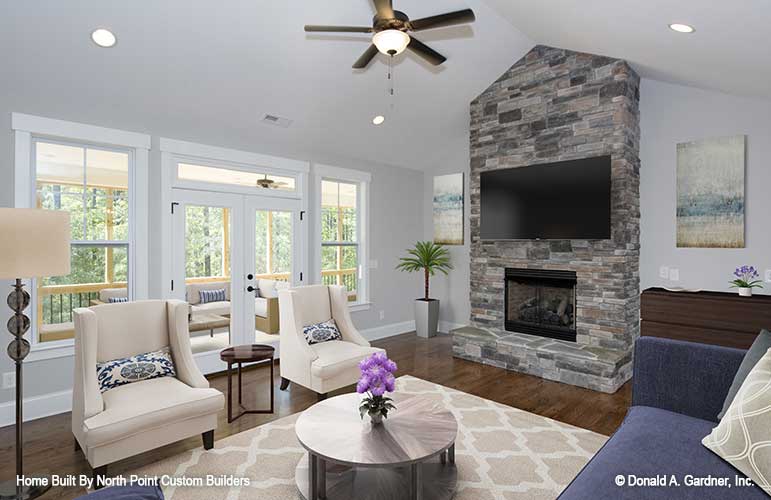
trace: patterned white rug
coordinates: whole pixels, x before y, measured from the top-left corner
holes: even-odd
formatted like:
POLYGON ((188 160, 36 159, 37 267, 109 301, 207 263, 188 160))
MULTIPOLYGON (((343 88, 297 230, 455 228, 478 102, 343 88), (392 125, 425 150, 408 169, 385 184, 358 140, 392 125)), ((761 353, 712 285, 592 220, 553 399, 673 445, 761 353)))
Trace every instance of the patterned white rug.
MULTIPOLYGON (((606 441, 608 437, 409 376, 397 378, 397 392, 417 394, 440 399, 459 421, 459 434, 456 443, 456 461, 459 479, 456 500, 534 500, 555 498, 606 441)), ((249 478, 249 486, 197 487, 163 487, 166 497, 171 500, 235 500, 239 499, 296 500, 301 498, 295 485, 295 467, 305 451, 295 438, 294 423, 299 413, 217 441, 214 449, 207 452, 200 448, 154 463, 134 472, 141 475, 165 475, 190 478, 222 475, 249 478)))

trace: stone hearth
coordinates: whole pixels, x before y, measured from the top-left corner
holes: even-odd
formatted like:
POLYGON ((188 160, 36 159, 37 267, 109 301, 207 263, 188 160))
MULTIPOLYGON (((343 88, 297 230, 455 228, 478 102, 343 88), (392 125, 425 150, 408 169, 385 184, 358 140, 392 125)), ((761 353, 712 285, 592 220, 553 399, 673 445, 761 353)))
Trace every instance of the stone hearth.
POLYGON ((471 103, 470 142, 470 208, 471 252, 470 291, 471 311, 470 326, 453 331, 455 356, 606 392, 614 392, 631 377, 632 349, 639 330, 639 78, 625 61, 538 45, 471 103), (480 238, 480 172, 607 155, 611 155, 611 240, 551 240, 485 241, 480 238), (576 342, 571 342, 506 331, 504 277, 506 268, 566 270, 576 274, 576 342))

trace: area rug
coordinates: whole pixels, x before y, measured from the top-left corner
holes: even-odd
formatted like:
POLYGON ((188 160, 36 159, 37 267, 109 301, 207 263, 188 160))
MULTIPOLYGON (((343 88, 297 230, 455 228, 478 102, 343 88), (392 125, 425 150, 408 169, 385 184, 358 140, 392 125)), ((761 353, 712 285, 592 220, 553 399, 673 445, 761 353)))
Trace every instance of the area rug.
MULTIPOLYGON (((605 436, 409 376, 397 378, 397 392, 421 395, 441 400, 458 420, 459 430, 456 446, 456 462, 458 470, 458 491, 454 498, 458 500, 522 500, 553 499, 562 491, 607 440, 605 436)), ((132 473, 144 476, 169 476, 177 478, 232 477, 249 479, 249 486, 236 485, 205 487, 167 486, 163 488, 168 500, 235 500, 239 499, 290 500, 301 499, 295 484, 295 467, 305 452, 295 438, 294 425, 298 413, 218 441, 213 450, 196 449, 149 465, 132 473)))

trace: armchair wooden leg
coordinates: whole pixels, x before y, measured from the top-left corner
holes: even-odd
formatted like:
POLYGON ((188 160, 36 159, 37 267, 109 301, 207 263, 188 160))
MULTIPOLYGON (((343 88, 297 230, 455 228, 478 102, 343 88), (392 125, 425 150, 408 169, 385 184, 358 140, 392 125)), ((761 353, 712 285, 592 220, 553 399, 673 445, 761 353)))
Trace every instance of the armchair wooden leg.
POLYGON ((212 430, 202 433, 203 445, 205 450, 209 450, 213 448, 214 446, 214 430, 212 430))
POLYGON ((317 401, 322 401, 326 399, 327 399, 327 393, 318 393, 317 396, 317 401))
POLYGON ((290 381, 287 379, 282 377, 281 379, 280 386, 280 390, 285 391, 286 391, 290 384, 290 381))
POLYGON ((98 467, 92 469, 93 486, 95 490, 101 489, 103 487, 105 479, 107 475, 107 464, 102 466, 98 467))

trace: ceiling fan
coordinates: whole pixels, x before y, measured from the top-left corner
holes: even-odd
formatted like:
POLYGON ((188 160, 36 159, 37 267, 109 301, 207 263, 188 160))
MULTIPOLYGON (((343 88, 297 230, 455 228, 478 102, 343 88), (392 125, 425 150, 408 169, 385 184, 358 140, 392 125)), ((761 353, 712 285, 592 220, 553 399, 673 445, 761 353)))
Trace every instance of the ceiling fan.
POLYGON ((273 180, 274 179, 269 179, 267 173, 263 179, 258 179, 256 182, 257 186, 267 189, 277 189, 282 187, 287 186, 287 183, 273 180))
POLYGON ((372 43, 360 58, 352 65, 354 69, 365 69, 379 52, 391 56, 396 56, 408 48, 434 65, 442 65, 446 58, 417 39, 407 32, 415 32, 473 22, 475 18, 473 11, 468 9, 412 20, 403 12, 393 9, 391 0, 372 0, 377 12, 372 21, 372 27, 348 26, 329 26, 305 25, 305 32, 373 33, 372 43))

